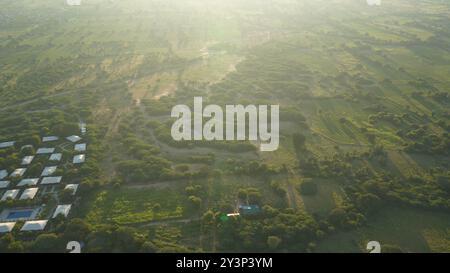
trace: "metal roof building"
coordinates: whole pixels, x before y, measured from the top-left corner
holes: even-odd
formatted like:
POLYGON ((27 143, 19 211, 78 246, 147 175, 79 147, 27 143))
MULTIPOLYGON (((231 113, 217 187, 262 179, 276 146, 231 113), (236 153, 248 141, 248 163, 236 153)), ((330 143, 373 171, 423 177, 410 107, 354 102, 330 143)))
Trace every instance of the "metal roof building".
POLYGON ((29 178, 25 179, 22 179, 17 186, 19 187, 26 186, 34 186, 38 184, 39 178, 29 178))
POLYGON ((25 222, 25 223, 21 229, 21 231, 37 231, 44 230, 46 225, 47 225, 48 220, 39 220, 37 221, 29 221, 25 222))
POLYGON ((20 200, 34 199, 34 198, 38 191, 38 188, 36 187, 34 188, 29 188, 25 189, 20 198, 20 200))
POLYGON ((19 194, 19 190, 17 189, 13 189, 15 190, 9 190, 5 192, 1 200, 2 201, 6 201, 8 199, 12 199, 14 200, 17 196, 19 194))
POLYGON ((44 177, 41 182, 41 185, 53 184, 57 184, 61 182, 62 178, 63 177, 59 176, 57 177, 44 177))
POLYGON ((58 205, 54 213, 52 218, 56 218, 59 214, 61 214, 65 217, 67 217, 70 211, 71 207, 71 205, 58 205))
POLYGON ((31 164, 32 160, 33 162, 34 156, 25 156, 22 160, 21 165, 27 165, 31 164))
POLYGON ((55 153, 51 154, 51 155, 49 159, 51 161, 60 161, 62 157, 62 153, 55 153))
POLYGON ((39 148, 36 153, 37 154, 49 154, 54 153, 55 149, 56 148, 39 148))
POLYGON ((10 183, 10 181, 0 181, 0 189, 4 189, 8 187, 10 183))
POLYGON ((85 155, 83 154, 79 155, 74 156, 73 161, 74 164, 79 164, 85 162, 85 155))
POLYGON ((41 176, 49 176, 51 175, 57 170, 57 166, 48 166, 50 167, 45 167, 41 174, 41 176))
POLYGON ((11 232, 14 227, 16 223, 17 222, 10 222, 6 223, 0 223, 0 233, 7 233, 11 232))

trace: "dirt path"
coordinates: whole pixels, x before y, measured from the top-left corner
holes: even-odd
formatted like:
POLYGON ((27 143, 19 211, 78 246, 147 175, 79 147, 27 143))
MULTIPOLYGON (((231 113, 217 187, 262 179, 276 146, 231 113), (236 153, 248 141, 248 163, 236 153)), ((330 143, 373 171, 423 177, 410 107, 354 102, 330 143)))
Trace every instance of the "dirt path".
POLYGON ((291 182, 290 183, 289 178, 287 178, 286 181, 287 197, 289 205, 289 207, 290 207, 296 210, 297 208, 297 202, 295 194, 295 189, 291 182))
POLYGON ((299 195, 293 181, 299 175, 296 175, 292 169, 288 169, 286 180, 287 197, 289 205, 289 206, 295 210, 300 209, 304 209, 303 199, 299 195))

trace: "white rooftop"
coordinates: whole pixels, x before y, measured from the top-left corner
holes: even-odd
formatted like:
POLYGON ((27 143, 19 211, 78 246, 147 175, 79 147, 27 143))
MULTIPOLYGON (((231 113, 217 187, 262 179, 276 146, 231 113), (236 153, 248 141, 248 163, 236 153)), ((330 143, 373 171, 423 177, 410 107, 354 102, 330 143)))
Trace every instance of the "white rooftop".
POLYGON ((76 144, 74 150, 79 152, 83 152, 86 151, 86 143, 81 143, 83 144, 76 144))
POLYGON ((49 159, 51 161, 60 161, 62 157, 62 153, 55 153, 51 155, 49 159))
POLYGON ((7 170, 0 170, 0 179, 2 179, 8 176, 8 174, 7 170))
POLYGON ((21 231, 37 231, 44 230, 46 225, 48 221, 49 220, 39 220, 37 221, 29 221, 25 222, 25 223, 21 229, 21 231))
POLYGON ((85 162, 85 155, 83 154, 79 155, 74 156, 73 161, 74 164, 77 164, 85 162))
POLYGON ((72 193, 74 196, 78 188, 78 184, 69 184, 65 186, 64 190, 72 190, 72 193))
POLYGON ((49 176, 53 174, 57 169, 57 166, 48 166, 50 167, 45 167, 43 171, 42 172, 41 176, 49 176))
POLYGON ((8 199, 15 199, 17 196, 19 192, 18 188, 13 190, 9 190, 5 192, 1 200, 2 201, 6 201, 8 199))
POLYGON ((80 139, 81 141, 81 137, 74 135, 67 137, 66 139, 74 143, 79 141, 80 139))
POLYGON ((26 179, 22 179, 17 186, 19 187, 26 186, 33 186, 37 185, 37 184, 39 180, 39 178, 30 178, 26 179))
POLYGON ((42 141, 44 142, 48 142, 55 141, 59 139, 57 136, 46 136, 48 137, 43 137, 42 141))
POLYGON ((58 177, 44 177, 41 182, 41 185, 52 184, 57 184, 61 182, 62 177, 60 176, 58 177))
POLYGON ((14 145, 15 141, 11 141, 7 142, 1 142, 0 144, 0 148, 5 148, 12 147, 14 145))
POLYGON ((0 181, 0 189, 3 189, 8 187, 10 183, 10 181, 0 181))
POLYGON ((6 233, 11 232, 14 227, 16 223, 17 222, 10 222, 6 223, 0 223, 0 233, 6 233))
POLYGON ((38 188, 36 187, 34 188, 29 188, 25 189, 20 198, 20 200, 30 199, 34 199, 34 198, 38 191, 38 188))
POLYGON ((26 156, 22 159, 22 163, 20 164, 24 165, 28 165, 33 161, 34 157, 35 156, 26 156))
POLYGON ((15 170, 10 174, 10 177, 19 177, 23 176, 24 172, 25 174, 26 168, 19 168, 15 170))
POLYGON ((61 214, 65 217, 67 217, 70 211, 71 207, 71 205, 58 205, 54 213, 52 218, 56 218, 59 214, 61 214))
POLYGON ((54 152, 55 150, 55 148, 39 148, 36 153, 37 154, 50 154, 54 152))

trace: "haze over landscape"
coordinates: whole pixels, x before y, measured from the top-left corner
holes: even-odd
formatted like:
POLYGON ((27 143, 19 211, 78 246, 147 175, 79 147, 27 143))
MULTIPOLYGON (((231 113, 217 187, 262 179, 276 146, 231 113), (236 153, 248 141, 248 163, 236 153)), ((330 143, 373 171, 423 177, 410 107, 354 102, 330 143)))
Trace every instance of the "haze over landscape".
POLYGON ((379 241, 383 252, 450 252, 450 95, 450 2, 439 0, 226 0, 91 0, 73 1, 51 0, 1 0, 0 6, 0 252, 65 252, 68 241, 82 242, 84 252, 365 252, 368 241, 379 241), (174 120, 170 113, 175 105, 193 106, 195 97, 203 97, 203 105, 279 105, 279 144, 274 151, 262 151, 260 140, 175 140, 170 133, 174 120))

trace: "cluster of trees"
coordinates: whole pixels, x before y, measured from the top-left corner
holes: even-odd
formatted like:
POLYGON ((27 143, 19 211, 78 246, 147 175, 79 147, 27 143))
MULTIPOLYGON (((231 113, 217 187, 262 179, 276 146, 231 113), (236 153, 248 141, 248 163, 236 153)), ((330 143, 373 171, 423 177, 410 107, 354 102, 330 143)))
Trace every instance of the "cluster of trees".
POLYGON ((245 217, 235 218, 231 218, 227 221, 214 220, 214 214, 210 213, 204 221, 207 224, 216 226, 220 244, 219 247, 221 251, 250 251, 254 252, 275 251, 311 251, 314 249, 316 240, 321 238, 333 228, 327 223, 320 224, 307 214, 289 209, 276 209, 267 205, 263 207, 263 213, 257 218, 250 219, 245 217))
POLYGON ((116 169, 126 182, 141 182, 154 181, 158 179, 167 178, 171 176, 171 165, 169 161, 163 158, 155 156, 148 156, 141 160, 125 160, 117 162, 116 169))
POLYGON ((138 252, 151 253, 159 251, 150 238, 144 234, 133 228, 127 227, 121 227, 110 225, 104 225, 94 228, 81 219, 75 218, 66 223, 61 219, 56 218, 47 232, 34 236, 25 233, 8 233, 0 237, 0 253, 11 252, 17 253, 20 252, 32 252, 43 253, 48 252, 55 253, 59 253, 67 252, 66 247, 68 242, 75 241, 82 243, 82 252, 88 252, 92 253, 99 252, 138 252))
POLYGON ((450 207, 448 185, 448 176, 438 176, 431 178, 428 176, 412 176, 404 179, 385 174, 385 175, 374 177, 364 181, 355 180, 355 185, 346 187, 346 192, 354 199, 356 204, 364 211, 364 208, 371 208, 373 211, 379 208, 384 204, 388 203, 395 204, 407 204, 411 206, 427 208, 446 211, 449 211, 450 207))
POLYGON ((287 193, 285 189, 281 184, 279 181, 274 181, 276 180, 272 181, 271 180, 270 185, 271 189, 279 196, 283 198, 285 197, 287 193))
POLYGON ((405 150, 411 152, 417 152, 436 155, 436 154, 449 155, 450 147, 450 138, 449 134, 445 132, 439 135, 430 130, 427 125, 421 125, 419 126, 412 126, 408 132, 399 132, 401 136, 403 136, 412 141, 406 146, 405 150))
POLYGON ((203 200, 203 198, 206 198, 207 194, 205 189, 203 185, 197 184, 193 184, 195 185, 190 185, 185 188, 185 191, 188 196, 188 198, 189 204, 191 208, 197 211, 201 208, 203 200))
POLYGON ((370 124, 375 124, 380 121, 384 121, 392 123, 395 126, 400 126, 406 123, 405 119, 407 116, 407 114, 399 115, 387 112, 382 111, 377 113, 376 114, 370 115, 368 119, 370 124))
POLYGON ((258 189, 256 188, 248 187, 250 188, 242 188, 238 190, 238 197, 241 202, 245 204, 249 204, 253 205, 258 204, 256 205, 261 205, 262 197, 262 195, 258 189))
POLYGON ((175 141, 171 135, 171 130, 172 122, 170 119, 168 122, 162 123, 158 121, 152 121, 147 124, 151 127, 154 132, 154 136, 160 141, 174 147, 179 148, 207 147, 231 152, 240 153, 245 152, 256 151, 257 147, 249 142, 247 141, 234 141, 232 142, 222 141, 175 141))

